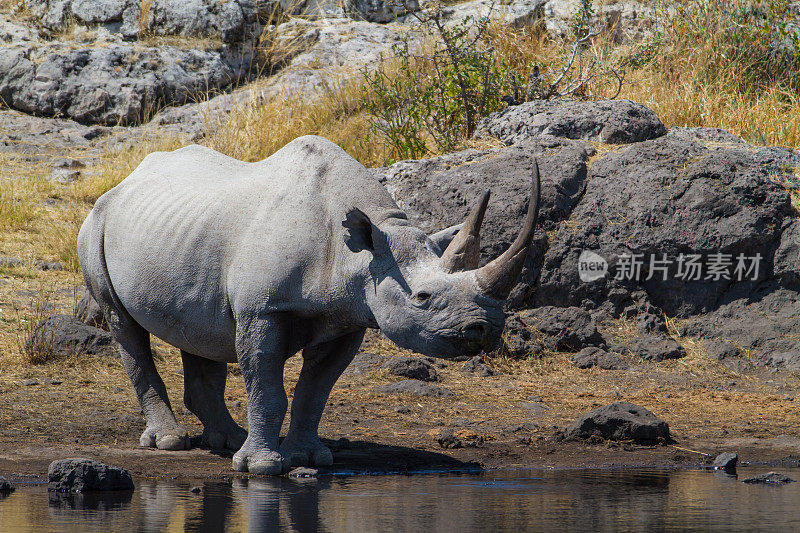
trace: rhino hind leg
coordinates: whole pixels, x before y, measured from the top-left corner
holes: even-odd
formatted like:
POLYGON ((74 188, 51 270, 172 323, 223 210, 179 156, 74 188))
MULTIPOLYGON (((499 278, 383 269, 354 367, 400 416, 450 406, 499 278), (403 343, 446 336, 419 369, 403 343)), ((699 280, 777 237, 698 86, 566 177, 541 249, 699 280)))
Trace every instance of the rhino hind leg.
POLYGON ((184 402, 187 408, 197 416, 203 424, 202 444, 213 449, 226 449, 239 450, 247 437, 247 432, 236 423, 230 414, 224 400, 224 394, 227 375, 227 363, 214 361, 181 351, 184 373, 184 402))
POLYGON ((363 341, 364 331, 349 334, 324 344, 308 348, 303 351, 304 362, 292 400, 290 428, 281 445, 281 452, 290 459, 292 466, 328 466, 333 464, 333 456, 329 449, 323 445, 318 436, 318 428, 324 408, 334 384, 353 359, 363 341))
POLYGON ((182 450, 190 448, 187 431, 176 420, 167 395, 166 388, 155 367, 150 346, 149 333, 130 319, 121 319, 112 328, 112 332, 120 347, 120 354, 125 368, 134 387, 135 392, 146 418, 147 426, 140 438, 140 446, 145 447, 153 447, 163 450, 182 450))

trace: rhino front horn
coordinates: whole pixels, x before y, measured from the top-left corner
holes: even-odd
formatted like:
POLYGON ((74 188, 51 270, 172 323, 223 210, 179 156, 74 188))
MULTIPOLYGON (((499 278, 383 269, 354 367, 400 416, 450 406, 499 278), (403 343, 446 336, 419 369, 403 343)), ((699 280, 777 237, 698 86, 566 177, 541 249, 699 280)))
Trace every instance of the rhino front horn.
POLYGON ((500 256, 476 271, 476 277, 479 288, 484 294, 499 299, 506 299, 515 285, 523 268, 525 260, 529 252, 537 220, 540 201, 540 181, 538 163, 534 157, 534 164, 531 193, 526 218, 522 229, 510 247, 500 256))
POLYGON ((479 263, 480 249, 480 231, 491 192, 487 190, 470 212, 462 227, 447 247, 440 259, 442 267, 447 273, 476 269, 479 263))

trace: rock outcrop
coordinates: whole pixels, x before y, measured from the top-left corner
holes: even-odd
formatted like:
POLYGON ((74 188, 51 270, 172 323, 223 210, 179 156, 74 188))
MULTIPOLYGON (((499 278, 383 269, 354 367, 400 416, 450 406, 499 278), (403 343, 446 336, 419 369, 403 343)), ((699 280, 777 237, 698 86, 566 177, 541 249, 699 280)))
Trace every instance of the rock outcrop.
POLYGON ((425 160, 400 162, 379 172, 389 189, 414 222, 431 231, 453 224, 466 214, 479 191, 493 190, 482 236, 482 262, 498 255, 509 245, 525 214, 522 191, 529 180, 534 156, 539 161, 543 182, 539 229, 519 283, 508 302, 509 309, 520 311, 508 321, 507 352, 515 356, 548 350, 577 351, 589 345, 658 361, 686 355, 675 334, 730 344, 723 357, 735 358, 743 349, 755 354, 756 362, 778 368, 800 369, 800 350, 792 340, 800 331, 800 218, 794 198, 800 193, 800 181, 794 169, 800 167, 800 154, 786 148, 754 146, 723 130, 700 128, 674 128, 667 133, 650 109, 628 102, 530 102, 487 118, 477 133, 481 137, 495 136, 510 147, 459 152, 425 160), (635 336, 623 338, 599 326, 617 318, 635 323, 635 336), (582 139, 623 144, 596 158, 595 148, 582 139), (669 332, 664 317, 681 318, 679 330, 669 332), (552 315, 544 320, 534 318, 543 313, 552 315))
POLYGON ((274 2, 254 0, 154 0, 150 2, 131 0, 23 0, 23 4, 38 21, 44 30, 50 32, 64 31, 71 25, 77 24, 88 27, 98 27, 129 40, 155 35, 177 35, 189 37, 218 39, 226 44, 256 39, 260 31, 259 22, 268 20, 275 7, 274 2))

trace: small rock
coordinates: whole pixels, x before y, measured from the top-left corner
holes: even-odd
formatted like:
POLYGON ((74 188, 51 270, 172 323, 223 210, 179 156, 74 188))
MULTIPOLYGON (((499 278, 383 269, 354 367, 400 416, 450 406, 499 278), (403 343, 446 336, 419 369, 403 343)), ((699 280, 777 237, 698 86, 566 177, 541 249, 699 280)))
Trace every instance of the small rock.
POLYGON ((319 476, 319 472, 317 469, 308 467, 298 467, 291 470, 288 474, 289 477, 298 478, 315 478, 319 476))
POLYGON ((48 181, 64 184, 73 182, 77 180, 80 176, 80 171, 71 169, 60 168, 53 170, 51 174, 47 177, 48 181))
POLYGON ((566 429, 565 437, 586 439, 594 435, 611 440, 633 440, 640 443, 653 443, 661 441, 669 441, 669 427, 667 423, 657 417, 647 409, 628 402, 616 402, 593 410, 581 416, 566 429))
POLYGON ((618 354, 611 352, 605 352, 597 355, 597 366, 604 370, 627 370, 629 366, 618 354))
POLYGON ((434 382, 439 380, 438 373, 431 363, 424 359, 413 357, 393 357, 381 367, 387 370, 391 374, 412 379, 430 382, 434 382))
POLYGON ((0 495, 4 496, 9 494, 15 490, 13 486, 7 479, 0 475, 0 495))
POLYGON ((198 486, 191 487, 189 491, 196 494, 202 492, 202 488, 198 486))
POLYGON ((52 462, 48 469, 48 491, 67 492, 134 490, 134 485, 130 473, 125 469, 107 465, 93 460, 82 458, 72 458, 52 462))
POLYGON ((541 397, 541 396, 535 394, 533 395, 528 396, 527 400, 532 402, 536 402, 540 403, 544 401, 543 400, 541 397))
POLYGON ((498 375, 500 372, 493 369, 484 364, 480 364, 482 365, 478 365, 477 372, 480 377, 486 377, 498 375))
POLYGON ((405 414, 410 412, 410 408, 409 408, 406 406, 397 406, 394 408, 395 412, 402 414, 405 414))
POLYGON ((367 352, 361 352, 363 353, 358 353, 343 374, 346 375, 360 375, 369 372, 379 365, 383 364, 386 359, 385 357, 380 356, 367 352))
POLYGON ((55 261, 57 262, 36 261, 35 268, 42 271, 63 271, 63 265, 59 262, 55 261))
POLYGON ((618 354, 608 352, 600 348, 594 347, 586 347, 572 357, 572 362, 579 368, 584 369, 596 366, 604 370, 627 370, 629 366, 618 354))
POLYGON ((581 349, 571 358, 574 365, 581 369, 587 369, 597 365, 597 357, 599 353, 608 353, 600 348, 592 346, 581 349))
POLYGON ((768 472, 768 473, 759 475, 749 478, 743 480, 744 483, 753 484, 785 484, 797 481, 783 474, 775 472, 768 472))
POLYGON ((59 157, 54 159, 52 164, 52 168, 57 169, 78 169, 86 167, 82 162, 76 159, 72 158, 59 157))
POLYGON ((462 448, 463 444, 459 438, 454 435, 452 429, 448 428, 443 428, 439 429, 432 429, 429 433, 438 443, 443 449, 453 449, 462 448))
POLYGON ((19 267, 23 265, 23 261, 19 258, 7 256, 0 256, 0 268, 12 268, 19 267))
POLYGON ((659 362, 668 359, 675 359, 684 357, 686 353, 685 349, 672 338, 665 336, 647 336, 635 339, 631 344, 631 352, 635 355, 645 359, 659 362))
POLYGON ((578 351, 585 346, 605 346, 605 341, 597 329, 597 321, 585 310, 578 307, 567 307, 543 306, 535 309, 530 313, 531 324, 546 335, 544 342, 550 350, 578 351))
POLYGON ((63 383, 63 381, 56 379, 49 378, 45 378, 44 381, 46 383, 52 385, 59 385, 63 383))
POLYGON ((522 402, 521 407, 525 408, 531 415, 538 416, 549 410, 546 406, 539 402, 522 402))
POLYGON ((77 353, 83 353, 91 355, 110 353, 116 354, 113 338, 111 334, 100 329, 85 324, 77 318, 69 315, 53 315, 39 322, 26 342, 26 345, 33 342, 52 351, 55 356, 64 357, 77 353))
POLYGON ((709 356, 713 357, 719 360, 723 360, 739 356, 740 352, 736 346, 730 342, 726 341, 717 341, 710 344, 707 349, 709 356))
POLYGON ((21 383, 25 386, 33 386, 38 385, 40 384, 39 380, 35 378, 30 378, 32 379, 26 379, 21 383))
POLYGON ((499 374, 499 372, 485 365, 481 356, 474 356, 465 362, 461 369, 464 373, 476 373, 482 377, 494 376, 499 374))
POLYGON ((735 470, 738 462, 738 456, 736 453, 726 452, 718 455, 713 462, 711 466, 715 469, 735 470))
POLYGON ((411 379, 400 381, 379 386, 374 389, 376 392, 388 394, 412 394, 431 397, 445 397, 454 396, 454 393, 449 389, 411 379))
POLYGON ((466 373, 470 373, 475 372, 478 367, 478 365, 483 364, 483 360, 481 356, 474 356, 466 361, 462 366, 461 370, 466 373))

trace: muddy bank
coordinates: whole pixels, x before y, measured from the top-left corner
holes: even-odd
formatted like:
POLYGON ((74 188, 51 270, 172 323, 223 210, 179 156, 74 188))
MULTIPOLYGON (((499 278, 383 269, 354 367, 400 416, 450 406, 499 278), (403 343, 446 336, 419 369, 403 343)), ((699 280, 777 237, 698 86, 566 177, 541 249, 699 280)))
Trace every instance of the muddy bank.
MULTIPOLYGON (((334 466, 321 469, 321 475, 415 474, 429 472, 475 472, 485 469, 504 469, 649 468, 656 467, 679 468, 705 467, 717 452, 732 449, 738 451, 742 464, 796 467, 800 464, 800 442, 795 446, 777 446, 769 442, 743 444, 739 439, 689 442, 694 451, 669 445, 648 447, 629 444, 593 445, 580 442, 545 443, 530 446, 506 442, 491 443, 481 447, 446 451, 424 450, 395 445, 359 441, 353 442, 346 448, 336 448, 335 441, 326 441, 334 450, 334 466)), ((231 454, 202 449, 174 452, 114 446, 51 446, 22 445, 7 447, 0 455, 0 471, 11 480, 27 482, 46 482, 48 465, 54 460, 69 457, 87 457, 127 468, 136 478, 159 479, 227 479, 250 476, 232 470, 230 463, 231 454)))

